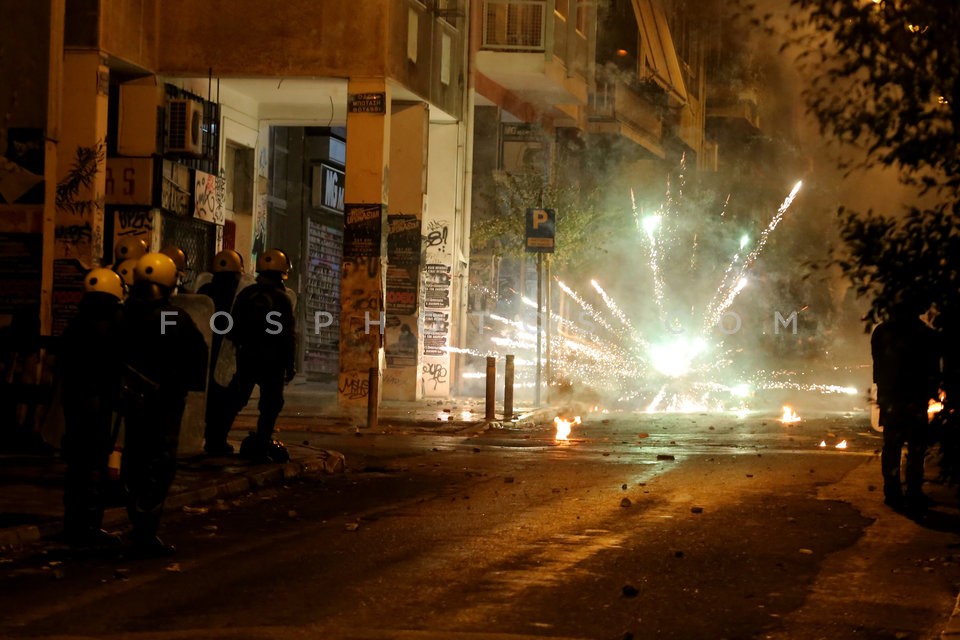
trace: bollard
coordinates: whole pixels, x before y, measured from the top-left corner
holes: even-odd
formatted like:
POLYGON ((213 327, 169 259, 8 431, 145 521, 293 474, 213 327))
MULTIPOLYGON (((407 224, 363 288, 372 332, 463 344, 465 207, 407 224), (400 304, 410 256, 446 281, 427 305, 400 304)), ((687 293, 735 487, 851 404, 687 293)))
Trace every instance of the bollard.
POLYGON ((368 377, 367 428, 374 428, 378 427, 379 372, 379 367, 370 367, 368 377))
POLYGON ((512 420, 513 413, 514 361, 514 354, 506 354, 505 371, 505 377, 503 401, 504 420, 512 420))
POLYGON ((489 355, 486 359, 486 386, 485 409, 485 420, 495 420, 495 389, 496 367, 496 358, 489 355))

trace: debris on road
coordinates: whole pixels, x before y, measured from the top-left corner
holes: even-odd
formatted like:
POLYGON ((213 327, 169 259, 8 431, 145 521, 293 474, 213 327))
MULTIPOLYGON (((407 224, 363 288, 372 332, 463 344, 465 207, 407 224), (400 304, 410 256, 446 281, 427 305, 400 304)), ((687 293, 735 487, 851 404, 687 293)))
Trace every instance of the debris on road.
POLYGON ((630 507, 632 506, 632 502, 629 498, 625 497, 620 501, 620 506, 625 508, 630 507))
POLYGON ((628 584, 622 587, 622 595, 625 597, 631 598, 635 597, 639 594, 639 590, 632 585, 628 584))

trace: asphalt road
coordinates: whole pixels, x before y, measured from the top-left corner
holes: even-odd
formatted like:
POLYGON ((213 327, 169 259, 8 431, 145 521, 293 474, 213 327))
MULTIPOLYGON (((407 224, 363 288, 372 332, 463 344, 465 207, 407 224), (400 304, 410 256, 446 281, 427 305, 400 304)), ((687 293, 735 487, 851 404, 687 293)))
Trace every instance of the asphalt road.
POLYGON ((0 564, 0 635, 16 638, 385 638, 514 639, 532 637, 587 638, 935 638, 946 627, 960 586, 960 514, 945 487, 930 487, 941 502, 926 520, 916 523, 882 506, 876 451, 881 443, 862 416, 836 415, 785 427, 772 417, 597 415, 574 427, 569 443, 554 443, 552 429, 544 424, 492 430, 471 438, 424 435, 283 434, 347 454, 348 472, 339 477, 311 477, 205 509, 169 514, 163 535, 180 549, 172 560, 125 560, 114 555, 76 555, 54 545, 0 564))

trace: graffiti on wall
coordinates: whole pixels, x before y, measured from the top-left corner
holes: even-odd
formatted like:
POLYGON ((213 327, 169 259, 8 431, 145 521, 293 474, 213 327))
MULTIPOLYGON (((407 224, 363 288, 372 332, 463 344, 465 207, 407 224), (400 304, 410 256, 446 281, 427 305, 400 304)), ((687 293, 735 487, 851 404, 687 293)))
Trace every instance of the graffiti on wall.
POLYGON ((194 178, 194 216, 202 220, 219 225, 223 225, 225 218, 224 208, 225 190, 225 178, 196 170, 194 178))

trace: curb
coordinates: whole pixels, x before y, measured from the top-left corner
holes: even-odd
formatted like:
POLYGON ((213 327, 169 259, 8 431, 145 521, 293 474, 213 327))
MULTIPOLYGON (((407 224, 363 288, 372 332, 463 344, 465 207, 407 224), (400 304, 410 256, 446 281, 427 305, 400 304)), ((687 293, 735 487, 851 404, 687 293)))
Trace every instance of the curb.
MULTIPOLYGON (((165 510, 177 510, 189 506, 221 499, 231 498, 302 476, 343 473, 345 468, 344 455, 334 451, 318 451, 316 455, 303 459, 265 468, 260 468, 229 478, 218 478, 202 486, 167 496, 164 506, 165 510)), ((0 530, 0 550, 14 548, 52 538, 63 533, 62 521, 57 520, 37 525, 25 525, 0 530)), ((104 511, 103 525, 114 526, 127 522, 126 507, 111 507, 104 511)))
POLYGON ((949 621, 940 636, 942 640, 960 639, 960 595, 958 595, 949 621))

